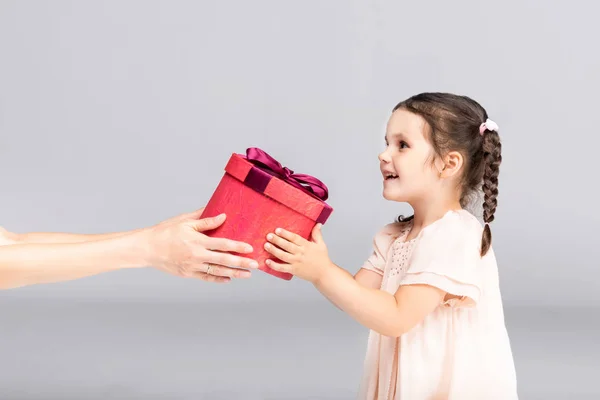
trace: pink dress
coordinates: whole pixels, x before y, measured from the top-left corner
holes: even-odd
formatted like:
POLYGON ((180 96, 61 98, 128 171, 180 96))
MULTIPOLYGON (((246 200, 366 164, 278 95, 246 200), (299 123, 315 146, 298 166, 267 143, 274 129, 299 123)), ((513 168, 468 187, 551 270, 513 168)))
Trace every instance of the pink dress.
POLYGON ((464 400, 517 400, 516 377, 511 347, 505 324, 495 255, 491 247, 483 258, 479 255, 483 227, 476 217, 465 210, 448 212, 440 219, 422 229, 416 239, 405 241, 413 221, 389 224, 375 236, 373 253, 362 267, 382 275, 381 290, 394 294, 400 285, 429 284, 459 297, 442 303, 417 326, 399 337, 389 337, 370 330, 362 382, 359 391, 359 400, 431 400, 435 399, 464 400))

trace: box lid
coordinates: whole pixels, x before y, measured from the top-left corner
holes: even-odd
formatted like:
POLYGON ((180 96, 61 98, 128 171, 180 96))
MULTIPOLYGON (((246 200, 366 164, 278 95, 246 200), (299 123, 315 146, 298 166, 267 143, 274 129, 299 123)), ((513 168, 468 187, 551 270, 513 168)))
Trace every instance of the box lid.
POLYGON ((276 172, 252 163, 244 155, 233 153, 225 167, 225 171, 232 176, 241 181, 247 186, 281 203, 315 221, 315 222, 324 224, 331 214, 333 210, 331 206, 306 189, 300 189, 298 184, 293 185, 279 178, 276 172))

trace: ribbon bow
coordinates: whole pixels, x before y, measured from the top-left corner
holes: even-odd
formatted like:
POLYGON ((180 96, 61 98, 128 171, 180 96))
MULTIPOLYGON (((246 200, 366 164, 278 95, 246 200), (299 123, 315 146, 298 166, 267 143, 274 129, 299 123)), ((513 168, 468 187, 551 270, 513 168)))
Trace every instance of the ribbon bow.
POLYGON ((248 148, 246 152, 246 159, 272 175, 276 176, 291 185, 302 190, 306 191, 324 201, 328 199, 328 188, 323 182, 312 176, 304 174, 297 174, 288 168, 283 166, 266 152, 258 148, 248 148))

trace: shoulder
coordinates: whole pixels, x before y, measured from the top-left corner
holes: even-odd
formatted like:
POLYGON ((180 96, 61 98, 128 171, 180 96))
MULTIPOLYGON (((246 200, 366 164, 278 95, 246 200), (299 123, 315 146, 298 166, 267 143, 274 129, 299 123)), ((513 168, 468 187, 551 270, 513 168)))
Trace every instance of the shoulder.
POLYGON ((382 227, 375 235, 373 240, 375 247, 379 248, 383 253, 390 247, 393 242, 405 233, 410 229, 411 221, 406 221, 404 222, 396 222, 387 224, 382 227))
POLYGON ((449 210, 442 218, 427 226, 422 231, 422 238, 435 241, 440 240, 456 244, 458 242, 466 244, 472 244, 478 247, 482 236, 484 227, 478 219, 472 214, 465 210, 449 210))
POLYGON ((373 252, 362 268, 364 268, 378 272, 379 274, 383 274, 387 261, 387 256, 391 247, 397 238, 398 239, 408 228, 408 222, 393 222, 395 223, 387 224, 376 233, 373 239, 373 252))
POLYGON ((385 225, 379 230, 375 236, 377 238, 388 240, 395 240, 403 234, 408 230, 409 230, 411 225, 411 221, 404 221, 402 222, 395 222, 385 225))
POLYGON ((441 218, 421 230, 419 239, 412 253, 410 270, 414 273, 425 272, 432 272, 439 275, 443 275, 460 282, 470 282, 478 285, 481 280, 482 269, 478 268, 483 262, 480 253, 483 226, 475 216, 464 210, 452 211, 448 212, 441 218))
POLYGON ((419 239, 414 252, 420 256, 431 261, 443 262, 441 260, 455 260, 467 265, 472 265, 481 261, 481 255, 480 255, 483 231, 484 228, 480 221, 471 213, 465 210, 453 210, 447 212, 443 217, 422 229, 419 235, 419 239))

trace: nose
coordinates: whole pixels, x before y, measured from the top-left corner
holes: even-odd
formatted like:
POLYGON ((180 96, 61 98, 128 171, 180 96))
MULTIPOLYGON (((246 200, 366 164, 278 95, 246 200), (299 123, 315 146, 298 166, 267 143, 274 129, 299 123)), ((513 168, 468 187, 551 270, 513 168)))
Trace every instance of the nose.
POLYGON ((380 153, 378 157, 379 161, 383 163, 387 163, 390 162, 390 158, 386 147, 386 150, 380 153))

